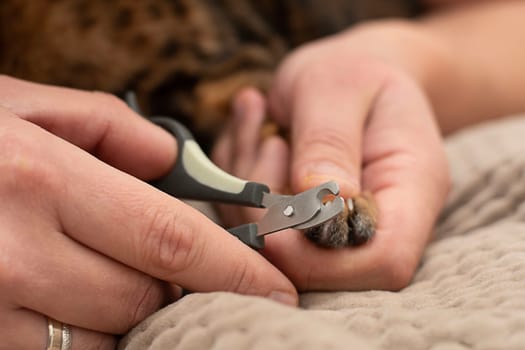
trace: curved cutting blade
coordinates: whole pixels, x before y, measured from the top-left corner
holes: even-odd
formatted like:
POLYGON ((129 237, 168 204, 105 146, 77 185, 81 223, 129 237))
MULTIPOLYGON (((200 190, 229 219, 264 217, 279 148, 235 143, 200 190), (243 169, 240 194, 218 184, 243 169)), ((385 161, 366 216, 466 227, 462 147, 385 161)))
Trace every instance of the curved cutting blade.
POLYGON ((336 196, 333 200, 324 203, 318 213, 312 218, 304 223, 292 227, 298 229, 305 229, 317 226, 329 220, 338 215, 343 211, 345 203, 344 199, 340 196, 336 196))
POLYGON ((275 194, 265 194, 263 201, 263 205, 269 209, 266 214, 258 223, 258 236, 289 228, 306 228, 318 225, 339 214, 344 209, 344 200, 340 197, 336 195, 339 193, 339 186, 334 181, 330 181, 304 192, 291 196, 287 196, 275 194), (326 196, 336 196, 330 201, 324 203, 326 196))

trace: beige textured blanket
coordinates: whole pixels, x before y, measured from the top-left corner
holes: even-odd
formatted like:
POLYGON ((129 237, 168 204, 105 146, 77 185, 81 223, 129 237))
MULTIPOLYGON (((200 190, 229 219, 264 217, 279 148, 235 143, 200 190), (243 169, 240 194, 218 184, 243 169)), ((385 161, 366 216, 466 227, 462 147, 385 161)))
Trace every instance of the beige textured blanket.
POLYGON ((119 348, 128 350, 245 349, 421 349, 443 350, 480 349, 525 349, 525 117, 513 118, 468 130, 446 140, 453 180, 453 190, 446 208, 437 226, 435 240, 429 245, 417 274, 410 286, 399 292, 370 291, 365 292, 309 293, 301 296, 301 309, 290 308, 259 298, 220 293, 190 295, 152 316, 137 327, 121 343, 119 348))

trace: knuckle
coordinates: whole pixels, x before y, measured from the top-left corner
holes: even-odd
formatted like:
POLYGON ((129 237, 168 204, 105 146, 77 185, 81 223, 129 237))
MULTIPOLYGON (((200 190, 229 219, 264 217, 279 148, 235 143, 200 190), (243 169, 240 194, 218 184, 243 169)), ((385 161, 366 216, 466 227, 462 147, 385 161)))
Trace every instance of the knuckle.
POLYGON ((131 289, 131 291, 127 296, 123 298, 124 302, 122 306, 125 317, 121 324, 116 330, 120 334, 124 333, 128 331, 154 312, 161 307, 163 300, 163 296, 162 289, 158 280, 148 277, 148 281, 146 282, 141 278, 136 287, 131 289))
POLYGON ((58 178, 49 162, 44 161, 37 144, 31 137, 11 128, 11 130, 5 130, 0 131, 0 174, 0 191, 6 194, 14 195, 30 191, 34 193, 50 187, 56 182, 58 178))
POLYGON ((234 291, 240 293, 248 294, 255 291, 256 281, 256 273, 250 268, 249 264, 245 262, 241 262, 234 267, 230 272, 231 277, 228 289, 230 291, 234 291))
MULTIPOLYGON (((319 84, 323 84, 323 85, 331 80, 333 76, 332 71, 319 61, 315 60, 304 64, 307 65, 307 69, 302 69, 300 74, 295 77, 295 87, 300 94, 303 88, 309 88, 312 86, 319 86, 319 84)), ((346 75, 340 75, 338 79, 341 83, 341 79, 346 77, 346 75)))
POLYGON ((393 248, 390 252, 381 255, 378 259, 378 264, 382 278, 382 284, 381 288, 386 290, 395 291, 401 290, 409 285, 415 272, 417 264, 417 259, 414 258, 402 249, 393 248))
POLYGON ((131 112, 126 103, 114 95, 105 92, 95 91, 93 92, 94 100, 92 106, 92 113, 95 118, 104 118, 101 120, 107 123, 108 121, 107 117, 110 116, 110 119, 121 117, 123 115, 127 115, 131 112))
POLYGON ((304 162, 321 161, 326 159, 329 154, 330 159, 345 168, 351 164, 353 160, 358 158, 357 150, 352 145, 351 141, 347 138, 345 134, 338 130, 326 127, 322 130, 310 130, 308 139, 303 141, 306 143, 302 145, 298 144, 296 148, 301 149, 308 150, 308 152, 303 152, 304 162))
POLYGON ((0 249, 0 290, 8 292, 2 294, 0 298, 12 297, 18 295, 19 291, 31 288, 32 283, 31 282, 32 278, 28 272, 27 266, 24 266, 24 262, 18 258, 22 255, 19 249, 11 245, 8 247, 1 247, 4 249, 0 249))
POLYGON ((323 130, 314 130, 311 136, 308 140, 308 142, 312 147, 314 149, 318 147, 327 147, 336 150, 341 150, 349 149, 350 143, 346 135, 339 130, 334 129, 330 128, 323 128, 323 130))
POLYGON ((310 89, 314 85, 317 90, 322 89, 344 88, 348 93, 352 92, 357 93, 362 89, 371 85, 370 79, 378 78, 385 73, 385 69, 381 63, 374 60, 370 57, 364 58, 358 55, 348 55, 343 59, 337 55, 325 54, 320 55, 316 54, 319 58, 310 60, 296 77, 295 86, 297 93, 302 93, 302 89, 310 89))
POLYGON ((195 232, 186 221, 175 209, 156 209, 150 214, 146 214, 150 219, 145 231, 142 235, 142 240, 138 249, 144 253, 143 258, 152 270, 160 277, 167 280, 173 280, 174 275, 184 271, 196 265, 201 254, 201 250, 197 244, 195 232))
POLYGON ((98 104, 99 103, 103 106, 113 108, 122 108, 126 107, 126 104, 120 99, 114 95, 106 92, 98 91, 94 91, 93 94, 97 100, 98 104))

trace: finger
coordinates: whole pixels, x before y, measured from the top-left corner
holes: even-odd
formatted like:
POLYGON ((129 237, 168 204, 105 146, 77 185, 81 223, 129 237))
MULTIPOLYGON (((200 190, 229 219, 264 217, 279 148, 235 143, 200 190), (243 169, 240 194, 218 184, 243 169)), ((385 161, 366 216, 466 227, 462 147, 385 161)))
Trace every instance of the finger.
MULTIPOLYGON (((265 117, 265 105, 263 96, 256 90, 252 88, 246 88, 239 93, 236 97, 233 104, 234 116, 230 120, 225 130, 220 136, 216 146, 212 157, 222 169, 235 176, 245 179, 256 180, 250 176, 258 156, 261 139, 261 127, 265 117)), ((220 213, 224 224, 228 227, 233 227, 246 223, 245 218, 238 213, 243 210, 238 206, 234 205, 218 205, 217 208, 220 213)))
POLYGON ((176 143, 168 133, 139 116, 117 98, 107 94, 36 84, 0 75, 0 84, 3 88, 0 97, 0 105, 22 118, 38 125, 58 136, 90 152, 111 165, 140 178, 147 179, 158 177, 168 170, 170 165, 174 162, 176 151, 176 143))
MULTIPOLYGON (((289 171, 289 149, 285 140, 278 136, 272 136, 263 141, 259 148, 255 163, 246 178, 252 181, 266 184, 273 193, 285 193, 289 192, 288 187, 289 171)), ((218 208, 222 216, 227 227, 239 226, 248 222, 255 222, 259 221, 266 211, 258 208, 252 208, 229 205, 220 205, 218 208)))
POLYGON ((293 79, 287 75, 289 66, 285 64, 279 72, 273 89, 270 93, 270 109, 275 113, 279 113, 274 117, 282 123, 288 118, 292 134, 292 152, 291 183, 295 192, 303 191, 332 179, 339 183, 342 195, 349 197, 359 192, 360 184, 362 133, 366 118, 378 86, 368 82, 375 80, 345 73, 347 69, 341 66, 340 62, 331 58, 327 58, 322 64, 315 64, 294 77, 293 83, 285 80, 293 79))
POLYGON ((256 90, 252 88, 247 88, 239 93, 236 98, 234 104, 234 148, 233 175, 243 178, 248 178, 251 171, 256 160, 259 146, 261 139, 261 128, 265 118, 265 104, 263 96, 256 90))
POLYGON ((334 250, 321 249, 310 243, 298 231, 272 235, 266 241, 265 255, 289 277, 301 290, 324 289, 360 290, 369 289, 400 289, 408 284, 416 268, 436 217, 448 190, 446 163, 437 129, 433 125, 431 112, 425 100, 411 82, 402 81, 400 85, 387 86, 377 103, 365 135, 364 156, 363 187, 373 193, 378 206, 378 225, 375 237, 370 243, 358 248, 334 250), (411 95, 410 103, 397 103, 404 100, 411 95), (324 269, 325 265, 333 268, 324 269))
POLYGON ((108 187, 99 194, 90 194, 79 190, 66 199, 80 206, 75 209, 58 204, 64 230, 81 242, 128 265, 169 282, 176 283, 187 289, 194 291, 210 291, 223 290, 271 297, 274 291, 285 293, 296 299, 294 288, 287 279, 261 257, 211 221, 198 211, 169 196, 148 187, 132 178, 109 172, 105 173, 100 168, 100 174, 105 178, 103 187, 108 187), (82 222, 81 216, 93 218, 88 225, 80 226, 82 222), (82 205, 87 195, 90 195, 90 205, 82 205), (125 191, 107 191, 121 186, 125 191))
POLYGON ((232 164, 233 140, 233 121, 230 119, 224 128, 219 135, 213 148, 211 157, 214 163, 226 172, 231 173, 233 168, 232 164))
MULTIPOLYGON (((11 130, 21 139, 25 149, 36 159, 27 160, 20 172, 26 175, 29 162, 39 176, 33 177, 26 176, 26 182, 39 182, 37 193, 56 211, 57 230, 66 233, 75 240, 101 253, 136 269, 163 280, 174 283, 193 291, 205 291, 222 290, 279 298, 286 294, 289 303, 296 303, 297 297, 294 287, 281 273, 264 259, 196 210, 140 181, 101 162, 87 153, 61 140, 22 120, 11 118, 11 130), (41 144, 46 144, 46 149, 42 151, 41 144)), ((33 184, 24 183, 26 187, 33 184)))
MULTIPOLYGON (((219 135, 213 148, 211 158, 216 165, 223 170, 228 173, 235 175, 233 171, 234 165, 234 151, 235 147, 234 118, 229 118, 225 126, 219 135)), ((218 212, 222 224, 226 227, 234 227, 245 223, 239 215, 234 214, 239 212, 239 206, 235 205, 223 204, 218 203, 214 206, 218 212)))
MULTIPOLYGON (((288 193, 287 189, 289 176, 289 149, 285 140, 278 136, 271 136, 262 142, 254 165, 248 177, 252 181, 266 184, 270 189, 272 193, 288 193)), ((244 223, 249 222, 255 222, 261 219, 266 211, 256 208, 246 208, 241 209, 244 215, 244 223)))
MULTIPOLYGON (((0 329, 0 337, 2 340, 2 348, 9 349, 25 350, 40 349, 46 349, 48 345, 48 326, 47 317, 30 310, 22 309, 0 310, 0 322, 2 326, 0 329)), ((70 326, 71 336, 71 350, 76 350, 94 348, 102 350, 111 350, 115 349, 117 342, 116 338, 111 335, 88 330, 72 326, 70 326)))
MULTIPOLYGON (((229 137, 229 161, 233 163, 230 171, 233 175, 268 185, 272 191, 283 192, 287 181, 288 171, 288 148, 284 140, 279 137, 271 137, 267 139, 262 139, 262 127, 265 116, 265 105, 263 96, 256 89, 246 88, 237 95, 234 104, 234 110, 233 127, 229 134, 220 138, 229 137)), ((255 209, 251 210, 230 205, 220 205, 218 209, 221 213, 225 224, 231 227, 246 223, 246 218, 238 213, 248 211, 261 212, 255 209)), ((227 143, 221 140, 222 147, 227 143)), ((219 151, 225 152, 225 148, 219 151)))
POLYGON ((248 179, 268 185, 272 192, 279 193, 286 193, 287 189, 289 174, 289 168, 290 154, 288 145, 283 138, 275 135, 268 138, 262 142, 254 164, 248 179))
POLYGON ((120 264, 79 244, 60 232, 53 231, 53 227, 41 219, 35 218, 26 213, 18 217, 14 213, 9 216, 10 220, 3 220, 3 228, 7 232, 17 232, 8 242, 8 248, 2 256, 11 262, 9 265, 10 287, 6 294, 7 302, 18 307, 30 309, 79 327, 114 334, 122 334, 167 303, 175 300, 178 296, 173 288, 169 288, 156 279, 120 264))

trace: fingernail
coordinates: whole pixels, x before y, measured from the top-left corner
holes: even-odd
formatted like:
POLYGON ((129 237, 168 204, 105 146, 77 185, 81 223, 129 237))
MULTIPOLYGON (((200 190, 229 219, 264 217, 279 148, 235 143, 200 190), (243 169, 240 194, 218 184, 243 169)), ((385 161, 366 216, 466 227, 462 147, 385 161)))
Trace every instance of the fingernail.
POLYGON ((298 302, 297 296, 294 294, 292 294, 280 291, 273 291, 267 296, 271 299, 282 304, 293 306, 297 306, 298 302))
POLYGON ((328 181, 335 181, 339 185, 341 194, 346 195, 352 195, 358 191, 359 183, 352 178, 348 171, 330 162, 316 162, 316 163, 306 168, 306 174, 303 179, 304 186, 308 188, 316 186, 328 181))

